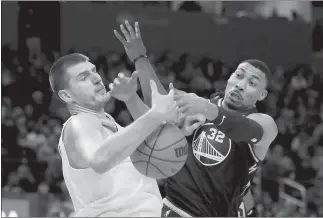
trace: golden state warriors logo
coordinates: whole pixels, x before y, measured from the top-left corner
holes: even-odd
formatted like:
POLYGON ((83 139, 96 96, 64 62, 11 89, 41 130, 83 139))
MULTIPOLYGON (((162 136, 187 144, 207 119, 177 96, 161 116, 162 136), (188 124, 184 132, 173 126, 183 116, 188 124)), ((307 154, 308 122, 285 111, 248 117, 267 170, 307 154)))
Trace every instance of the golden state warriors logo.
POLYGON ((224 133, 217 129, 215 125, 211 123, 207 123, 197 129, 194 134, 192 148, 193 146, 193 153, 196 159, 202 164, 206 166, 213 166, 219 164, 224 161, 229 154, 231 150, 231 141, 224 133))

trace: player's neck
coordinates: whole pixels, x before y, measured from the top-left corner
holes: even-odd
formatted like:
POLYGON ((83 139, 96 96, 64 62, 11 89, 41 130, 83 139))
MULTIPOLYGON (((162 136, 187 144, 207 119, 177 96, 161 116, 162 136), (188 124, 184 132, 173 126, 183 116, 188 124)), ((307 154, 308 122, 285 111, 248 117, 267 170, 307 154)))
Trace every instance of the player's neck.
POLYGON ((89 113, 99 116, 105 116, 105 113, 103 108, 100 110, 95 110, 87 108, 84 107, 76 104, 70 104, 72 105, 68 105, 68 108, 71 115, 76 115, 80 113, 89 113))

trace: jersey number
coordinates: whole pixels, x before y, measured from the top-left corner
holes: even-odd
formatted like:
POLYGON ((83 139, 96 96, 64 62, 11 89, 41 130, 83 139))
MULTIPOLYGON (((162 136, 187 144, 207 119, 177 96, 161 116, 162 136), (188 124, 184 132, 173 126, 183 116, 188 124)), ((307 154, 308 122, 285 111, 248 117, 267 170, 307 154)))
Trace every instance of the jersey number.
POLYGON ((223 132, 219 131, 218 130, 214 128, 210 128, 211 134, 207 135, 207 138, 211 140, 214 140, 220 143, 223 143, 223 139, 225 136, 225 134, 223 132))

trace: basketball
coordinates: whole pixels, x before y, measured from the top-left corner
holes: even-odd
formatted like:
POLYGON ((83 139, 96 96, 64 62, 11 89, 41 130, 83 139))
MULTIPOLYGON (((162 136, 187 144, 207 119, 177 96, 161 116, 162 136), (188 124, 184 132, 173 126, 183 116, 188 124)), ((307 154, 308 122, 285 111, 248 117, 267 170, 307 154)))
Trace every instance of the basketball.
POLYGON ((134 152, 130 157, 133 164, 138 171, 142 174, 148 177, 156 179, 162 179, 170 177, 174 175, 182 168, 186 161, 188 153, 188 146, 187 141, 185 137, 178 128, 172 125, 168 124, 164 124, 151 134, 134 152))

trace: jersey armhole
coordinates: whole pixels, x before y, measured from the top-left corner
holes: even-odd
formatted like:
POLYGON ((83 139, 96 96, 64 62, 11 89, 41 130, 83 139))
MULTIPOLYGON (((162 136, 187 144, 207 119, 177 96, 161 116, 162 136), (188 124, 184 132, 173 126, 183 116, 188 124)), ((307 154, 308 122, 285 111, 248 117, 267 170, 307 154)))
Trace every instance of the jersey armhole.
POLYGON ((254 159, 257 163, 262 161, 257 157, 257 156, 254 150, 252 145, 248 143, 248 145, 250 152, 252 155, 254 159))

